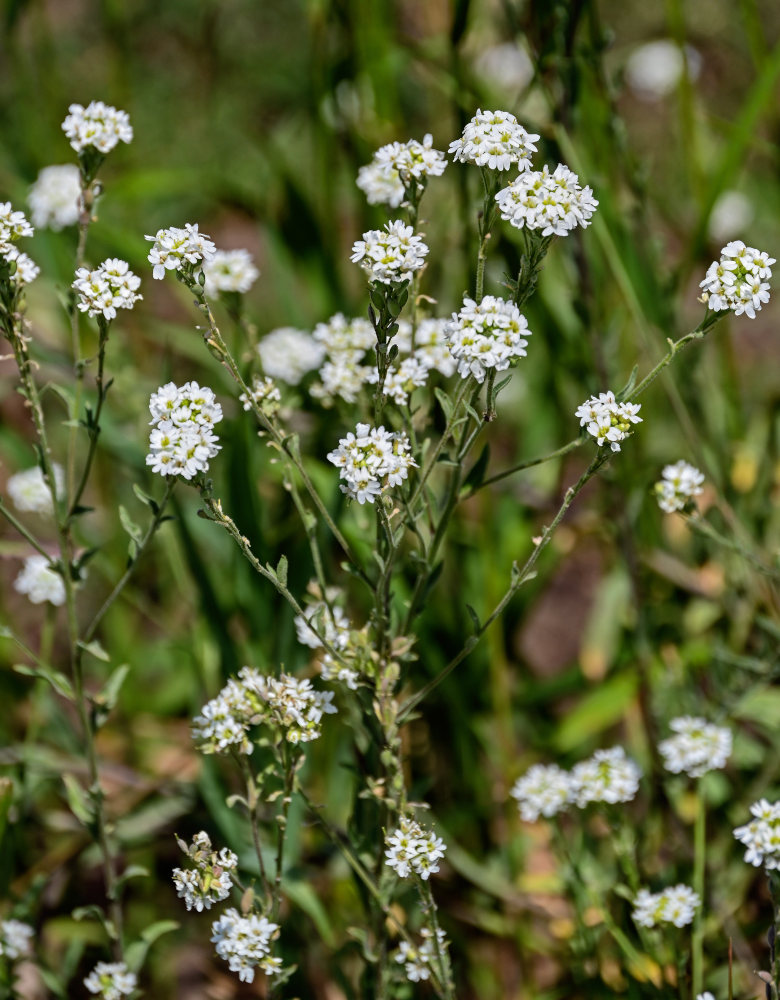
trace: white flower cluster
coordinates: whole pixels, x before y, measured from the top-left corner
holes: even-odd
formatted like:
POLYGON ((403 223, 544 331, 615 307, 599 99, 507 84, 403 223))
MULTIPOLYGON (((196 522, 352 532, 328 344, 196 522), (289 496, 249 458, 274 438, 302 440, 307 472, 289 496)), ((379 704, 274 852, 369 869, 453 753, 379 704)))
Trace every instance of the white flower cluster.
POLYGON ((281 395, 278 388, 270 377, 260 377, 254 376, 251 388, 251 396, 245 393, 241 394, 239 398, 245 411, 253 410, 253 404, 259 408, 268 416, 272 416, 279 410, 281 403, 281 395))
POLYGON ((520 172, 530 168, 531 154, 536 151, 535 143, 540 135, 527 132, 518 122, 514 115, 503 111, 478 111, 465 127, 461 138, 450 143, 449 150, 456 161, 468 162, 498 170, 508 170, 515 164, 520 172))
POLYGON ((236 854, 225 847, 218 852, 213 849, 210 838, 206 832, 202 831, 195 835, 189 845, 177 838, 180 848, 195 865, 195 869, 174 868, 172 876, 179 897, 183 898, 188 911, 194 908, 198 912, 210 909, 213 904, 227 898, 233 885, 231 873, 237 869, 238 861, 236 854))
POLYGON ((405 185, 409 185, 412 180, 423 181, 430 176, 441 176, 448 164, 444 153, 433 148, 432 135, 426 133, 422 143, 412 139, 405 143, 394 142, 381 147, 374 155, 374 163, 390 170, 394 170, 405 185))
POLYGON ((412 456, 408 436, 403 432, 387 432, 383 426, 374 429, 367 423, 358 423, 354 434, 350 431, 345 438, 340 439, 338 448, 327 455, 328 460, 340 469, 340 478, 346 481, 340 488, 349 498, 357 500, 361 504, 367 502, 374 503, 376 497, 389 487, 398 486, 407 478, 409 469, 417 465, 412 456))
POLYGON ((319 367, 324 357, 324 348, 307 332, 291 327, 281 327, 267 334, 257 345, 257 350, 263 370, 266 375, 280 380, 290 385, 298 385, 307 373, 319 367))
POLYGON ((721 250, 721 258, 710 265, 700 286, 704 290, 703 298, 712 311, 732 310, 737 315, 744 314, 753 319, 770 297, 769 279, 772 275, 771 265, 776 262, 767 253, 745 245, 740 239, 729 243, 721 250))
POLYGON ((40 269, 36 263, 26 254, 14 251, 7 259, 14 262, 16 266, 16 271, 13 279, 18 286, 27 285, 36 279, 40 273, 40 269))
POLYGON ((664 759, 665 768, 674 773, 685 773, 692 777, 700 777, 711 770, 724 768, 731 754, 732 748, 732 734, 729 729, 709 723, 703 718, 686 716, 673 719, 670 723, 670 728, 676 735, 660 742, 659 751, 664 759))
POLYGON ((457 363, 450 351, 448 333, 451 320, 436 318, 425 318, 419 322, 412 337, 412 326, 407 320, 400 320, 398 331, 389 343, 398 346, 400 355, 409 354, 430 371, 435 370, 445 377, 451 377, 457 371, 457 363))
POLYGON ((372 230, 363 234, 363 240, 354 242, 351 258, 352 262, 359 263, 372 281, 378 281, 385 284, 405 283, 410 281, 414 272, 423 267, 429 249, 420 236, 414 235, 413 228, 396 219, 386 224, 384 230, 372 230))
POLYGON ((56 606, 62 606, 65 601, 65 586, 61 575, 52 569, 50 560, 40 554, 35 554, 26 558, 22 570, 14 581, 14 587, 16 591, 27 596, 32 603, 37 604, 48 602, 56 606))
POLYGON ((580 419, 580 426, 586 426, 588 433, 595 438, 600 446, 607 442, 613 452, 620 452, 620 442, 628 438, 632 432, 631 425, 643 421, 637 414, 642 405, 626 402, 618 403, 612 390, 592 397, 578 407, 574 415, 580 419))
MULTIPOLYGON (((296 616, 294 621, 299 642, 313 649, 323 649, 322 642, 311 626, 312 622, 330 646, 347 657, 349 653, 351 624, 341 607, 333 603, 333 598, 338 592, 328 593, 328 601, 314 601, 307 606, 303 614, 296 616)), ((324 652, 320 661, 320 670, 323 680, 334 680, 344 683, 350 690, 356 690, 359 677, 358 672, 337 661, 330 652, 324 652)))
POLYGON ((194 272, 196 264, 200 263, 204 266, 213 258, 216 252, 215 244, 206 235, 199 233, 197 224, 188 223, 182 228, 172 227, 168 229, 161 229, 153 236, 146 235, 144 239, 154 242, 147 259, 153 266, 153 278, 163 280, 166 270, 175 270, 186 274, 194 272))
POLYGON ((171 382, 160 388, 150 398, 149 405, 151 416, 150 450, 146 457, 146 464, 151 466, 153 471, 162 475, 179 475, 188 480, 209 469, 209 460, 216 456, 221 447, 212 427, 222 419, 222 409, 211 389, 192 381, 180 387, 171 382))
POLYGON ((36 180, 30 189, 28 199, 31 209, 32 222, 34 226, 43 228, 47 227, 57 231, 77 223, 79 218, 81 207, 81 183, 80 172, 77 166, 73 164, 47 166, 40 171, 36 180))
POLYGON ((514 304, 495 296, 485 296, 480 303, 465 297, 461 311, 454 314, 448 326, 449 350, 458 363, 458 371, 463 379, 473 375, 481 384, 488 369, 506 370, 513 359, 526 356, 527 341, 524 337, 531 335, 526 319, 514 304))
POLYGON ((587 227, 598 205, 589 186, 581 187, 576 174, 563 164, 559 164, 551 174, 546 164, 541 171, 521 173, 519 177, 496 195, 501 217, 519 229, 541 230, 541 236, 565 236, 578 226, 587 227))
POLYGON ((780 869, 780 802, 770 803, 765 798, 751 805, 752 822, 737 828, 733 831, 735 838, 747 848, 743 860, 756 867, 764 867, 767 871, 780 869))
POLYGON ((439 871, 438 860, 444 857, 446 847, 442 839, 429 830, 424 829, 417 821, 409 817, 402 817, 397 828, 386 836, 385 863, 395 871, 399 877, 406 878, 413 873, 419 875, 421 879, 427 880, 431 874, 439 871))
POLYGON ((339 312, 325 322, 317 325, 313 333, 314 340, 322 347, 326 359, 319 371, 320 381, 311 386, 311 395, 330 407, 337 397, 350 404, 356 401, 371 372, 371 368, 363 363, 365 354, 376 342, 376 336, 370 321, 361 318, 349 319, 339 312))
POLYGON ((14 211, 10 202, 0 203, 0 257, 8 263, 14 265, 14 273, 11 277, 11 281, 17 288, 30 283, 41 273, 39 268, 28 255, 21 253, 15 245, 16 241, 23 237, 32 236, 35 231, 21 211, 14 211))
POLYGON ((704 476, 698 469, 681 459, 676 463, 665 466, 662 471, 662 479, 657 482, 654 487, 659 507, 665 512, 669 513, 684 510, 691 500, 703 492, 702 487, 704 476))
MULTIPOLYGON (((413 982, 429 980, 431 966, 437 959, 437 949, 433 931, 426 927, 421 930, 422 943, 417 947, 405 940, 400 942, 398 951, 394 955, 395 961, 405 966, 405 972, 408 979, 413 982)), ((446 935, 440 928, 437 933, 440 951, 446 947, 446 935)))
POLYGON ((278 925, 269 921, 266 917, 255 914, 243 916, 235 909, 231 908, 212 924, 212 938, 217 954, 229 964, 230 970, 239 974, 239 981, 253 983, 256 968, 260 968, 266 975, 271 976, 278 972, 282 964, 281 959, 271 956, 271 942, 279 929, 278 925))
MULTIPOLYGON (((408 403, 409 397, 415 388, 425 385, 431 370, 417 358, 412 356, 403 359, 397 367, 390 365, 387 370, 383 387, 383 394, 391 397, 396 404, 400 406, 408 403)), ((375 384, 379 382, 379 370, 375 368, 370 373, 367 379, 369 383, 375 384)))
POLYGON ((640 889, 634 901, 633 920, 641 927, 652 928, 660 924, 672 924, 679 928, 689 925, 693 921, 696 911, 701 905, 700 897, 693 889, 682 883, 668 888, 658 893, 651 893, 647 888, 640 889))
POLYGON ((622 747, 617 746, 607 750, 599 750, 590 758, 575 765, 570 773, 555 765, 534 765, 514 784, 511 794, 517 801, 521 816, 524 820, 534 822, 540 815, 550 818, 572 805, 583 808, 592 803, 615 803, 632 801, 638 790, 641 771, 634 761, 627 757, 622 747))
POLYGON ((220 292, 243 293, 247 292, 258 278, 260 273, 253 261, 252 255, 245 249, 217 250, 210 259, 206 260, 203 267, 205 278, 205 291, 207 295, 212 296, 220 292))
POLYGON ((129 144, 133 138, 133 131, 126 112, 105 104, 101 101, 93 101, 85 108, 79 104, 70 104, 69 112, 62 124, 62 128, 72 147, 77 153, 88 147, 93 147, 103 154, 110 152, 121 141, 129 144))
POLYGON ((237 678, 231 678, 217 696, 206 704, 193 721, 193 736, 203 753, 217 753, 232 749, 248 754, 252 748, 248 735, 251 728, 260 725, 268 725, 281 730, 286 740, 292 744, 309 742, 320 737, 323 714, 335 714, 336 708, 332 705, 333 693, 315 690, 308 679, 298 679, 283 673, 278 678, 262 675, 255 668, 245 667, 240 670, 237 678))
POLYGON ((84 984, 91 993, 97 995, 103 1000, 121 1000, 122 997, 131 995, 137 987, 137 976, 128 970, 127 965, 123 962, 109 963, 99 962, 92 971, 84 980, 84 984))
POLYGON ((137 291, 142 280, 130 270, 126 261, 108 258, 97 269, 79 268, 72 286, 77 294, 77 307, 81 312, 85 312, 91 317, 101 315, 107 320, 113 320, 117 314, 117 309, 132 309, 136 301, 143 298, 137 291))
POLYGON ((0 956, 14 961, 31 952, 31 944, 34 934, 34 930, 30 925, 15 919, 0 921, 0 956))
MULTIPOLYGON (((7 492, 18 511, 45 514, 51 514, 53 510, 52 494, 40 468, 36 466, 12 475, 7 482, 7 492)), ((58 496, 62 494, 65 483, 64 470, 59 464, 54 463, 53 468, 55 487, 58 496)))
POLYGON ((394 208, 400 207, 405 195, 404 185, 395 169, 373 161, 359 168, 356 184, 365 194, 369 204, 387 204, 394 208))

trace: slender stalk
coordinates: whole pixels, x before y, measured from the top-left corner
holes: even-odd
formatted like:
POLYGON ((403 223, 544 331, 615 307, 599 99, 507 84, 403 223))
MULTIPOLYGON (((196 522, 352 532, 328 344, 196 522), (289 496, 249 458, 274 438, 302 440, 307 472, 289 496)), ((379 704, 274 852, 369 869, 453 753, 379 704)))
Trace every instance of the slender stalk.
POLYGON ((413 509, 422 492, 427 481, 445 445, 452 433, 459 417, 459 409, 473 380, 473 376, 469 376, 469 378, 462 380, 454 401, 451 412, 441 436, 433 452, 427 460, 408 503, 408 508, 413 509))
POLYGON ((693 888, 699 897, 700 903, 694 917, 692 936, 692 992, 694 1000, 703 990, 703 914, 705 906, 706 831, 706 803, 702 788, 702 780, 697 780, 696 785, 696 812, 694 828, 694 861, 693 888))
MULTIPOLYGON (((71 331, 71 345, 75 378, 75 394, 73 416, 76 420, 80 411, 83 390, 84 366, 81 356, 81 344, 79 326, 79 312, 75 292, 71 289, 70 323, 71 331)), ((91 185, 85 181, 82 174, 81 207, 78 223, 78 238, 75 263, 76 271, 84 265, 85 252, 88 229, 91 221, 91 185)), ((68 439, 67 478, 67 495, 73 497, 75 479, 76 447, 78 431, 78 426, 71 426, 68 439)))
POLYGON ((638 396, 648 388, 681 350, 696 340, 703 339, 709 331, 723 316, 719 313, 709 311, 696 329, 675 341, 668 340, 669 350, 655 366, 633 389, 628 395, 627 399, 632 399, 638 396))
POLYGON ((515 473, 547 462, 566 455, 578 448, 584 443, 585 438, 578 437, 550 453, 530 460, 526 460, 483 480, 479 485, 471 489, 468 495, 469 497, 485 487, 507 478, 515 473))
POLYGON ((56 565, 56 560, 52 560, 51 555, 35 537, 32 533, 9 509, 4 503, 2 497, 0 497, 0 512, 17 532, 40 554, 48 560, 56 565))
POLYGON ((100 434, 100 418, 105 400, 107 391, 104 384, 105 364, 105 356, 108 339, 109 324, 101 318, 99 322, 99 329, 98 368, 96 376, 97 400, 95 411, 90 420, 88 429, 89 439, 89 446, 82 473, 77 486, 69 494, 68 512, 66 521, 68 525, 77 514, 79 505, 88 481, 97 448, 98 439, 100 434))
POLYGON ((244 754, 236 754, 246 784, 247 802, 250 814, 250 823, 253 842, 267 903, 271 904, 272 896, 271 885, 267 874, 259 836, 259 818, 258 813, 260 801, 255 780, 251 772, 248 760, 244 754))

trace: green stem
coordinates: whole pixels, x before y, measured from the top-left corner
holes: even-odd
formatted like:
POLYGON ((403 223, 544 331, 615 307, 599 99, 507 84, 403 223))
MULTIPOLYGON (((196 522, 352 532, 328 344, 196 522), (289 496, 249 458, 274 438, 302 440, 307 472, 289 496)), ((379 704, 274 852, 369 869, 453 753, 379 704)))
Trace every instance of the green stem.
POLYGON ((273 900, 270 882, 267 875, 259 835, 259 812, 260 801, 255 780, 251 772, 248 760, 244 754, 237 754, 238 761, 246 783, 247 800, 253 844, 258 862, 263 888, 266 895, 266 902, 269 906, 273 900))
POLYGON ((460 406, 473 380, 472 375, 462 381, 455 398, 452 409, 444 430, 431 456, 427 459, 408 504, 409 509, 412 510, 423 491, 426 483, 444 447, 452 433, 459 416, 460 406))
POLYGON ((503 471, 483 480, 481 484, 473 488, 468 495, 470 497, 483 488, 507 478, 515 473, 547 462, 566 455, 578 448, 584 443, 585 438, 578 437, 565 445, 543 456, 521 462, 503 471))
POLYGON ((696 814, 694 828, 694 863, 693 888, 700 900, 700 904, 695 914, 692 933, 692 987, 693 1000, 703 991, 703 916, 705 905, 706 830, 706 803, 702 788, 702 781, 698 780, 696 786, 696 814))
POLYGON ((29 530, 9 509, 4 503, 2 497, 0 497, 0 512, 17 532, 28 541, 31 546, 36 549, 37 552, 56 565, 56 560, 52 560, 51 556, 42 545, 29 530))
POLYGON ((695 340, 703 339, 709 331, 723 316, 719 313, 709 311, 702 322, 697 328, 676 341, 668 340, 669 345, 669 351, 633 389, 628 395, 627 399, 632 399, 640 395, 661 373, 671 362, 677 353, 695 340))
POLYGON ((99 323, 100 328, 98 356, 98 368, 96 376, 97 400, 95 411, 90 420, 88 429, 89 439, 89 447, 80 479, 75 490, 71 490, 66 522, 67 526, 78 513, 77 509, 87 484, 96 452, 98 440, 100 433, 100 419, 107 392, 104 386, 105 360, 105 355, 108 338, 109 323, 101 319, 99 323))

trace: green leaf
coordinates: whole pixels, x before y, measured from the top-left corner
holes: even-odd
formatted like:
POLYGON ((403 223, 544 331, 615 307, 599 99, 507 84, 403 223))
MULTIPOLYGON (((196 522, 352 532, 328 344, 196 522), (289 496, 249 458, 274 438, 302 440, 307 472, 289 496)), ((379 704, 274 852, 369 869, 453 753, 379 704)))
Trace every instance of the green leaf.
POLYGON ((32 666, 24 664, 15 664, 12 670, 22 675, 45 679, 61 695, 71 701, 75 701, 75 692, 69 679, 63 674, 51 668, 46 667, 42 665, 32 666))
POLYGON ((777 722, 780 717, 780 689, 773 687, 766 687, 760 686, 754 688, 738 701, 733 710, 734 717, 755 722, 773 733, 777 731, 777 722))
POLYGON ((336 942, 328 914, 310 883, 306 882, 284 880, 284 892, 291 902, 309 916, 316 927, 320 937, 328 947, 334 947, 336 942))
POLYGON ((480 631, 481 625, 479 617, 474 609, 470 604, 466 604, 467 611, 471 620, 475 633, 478 633, 480 631))
POLYGON ((152 513, 156 515, 159 509, 159 504, 150 496, 143 491, 137 484, 133 484, 133 490, 137 498, 151 509, 152 513))
POLYGON ((129 664, 123 664, 118 667, 111 674, 103 688, 95 698, 95 703, 101 706, 107 714, 113 710, 117 702, 120 691, 130 669, 129 664))
POLYGON ((63 1000, 67 1000, 67 995, 65 983, 51 970, 40 965, 37 965, 37 973, 40 977, 47 988, 54 996, 63 1000))
POLYGON ((116 884, 117 890, 133 878, 144 878, 149 877, 150 873, 148 869, 139 865, 130 865, 120 874, 116 880, 116 884))
POLYGON ((97 640, 93 640, 87 644, 80 640, 77 645, 84 651, 88 653, 97 659, 106 662, 110 662, 110 657, 109 655, 97 640))
POLYGON ((163 920, 154 923, 141 932, 141 938, 147 945, 151 945, 162 936, 180 928, 180 922, 173 920, 163 920))
MULTIPOLYGON (((87 791, 80 786, 73 775, 66 773, 63 776, 67 800, 72 812, 83 825, 88 827, 92 825, 94 819, 93 808, 87 791)), ((81 920, 81 916, 75 916, 74 910, 74 917, 81 920)))
POLYGON ((483 482, 489 461, 490 455, 490 446, 486 443, 483 448, 479 457, 469 472, 461 488, 461 492, 465 491, 470 492, 477 490, 483 482))
POLYGON ((288 576, 288 562, 287 557, 283 555, 278 562, 276 569, 276 576, 282 586, 286 587, 288 576))
POLYGON ((11 778, 0 777, 0 846, 1 846, 5 830, 7 826, 8 817, 13 797, 14 786, 11 778))
POLYGON ((576 707, 568 713, 559 727, 555 739, 556 747, 565 752, 580 746, 621 719, 636 695, 638 683, 635 673, 624 673, 608 679, 584 697, 576 707))
POLYGON ((119 509, 120 522, 127 533, 135 542, 140 543, 143 536, 141 528, 131 519, 125 507, 120 504, 119 509))
POLYGON ((453 403, 448 394, 438 387, 434 387, 434 393, 448 421, 450 419, 453 409, 453 403))

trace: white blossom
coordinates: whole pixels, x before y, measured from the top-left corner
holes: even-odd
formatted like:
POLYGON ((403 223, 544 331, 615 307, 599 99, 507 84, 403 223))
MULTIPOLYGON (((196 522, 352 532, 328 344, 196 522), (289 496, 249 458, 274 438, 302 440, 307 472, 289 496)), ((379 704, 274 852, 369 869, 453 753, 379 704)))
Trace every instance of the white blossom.
POLYGON ((35 280, 40 273, 40 268, 27 254, 19 252, 17 248, 12 248, 5 257, 6 261, 15 265, 15 269, 14 273, 11 277, 11 281, 17 286, 23 286, 28 284, 35 280))
POLYGON ((101 101, 93 101, 86 108, 79 104, 70 104, 68 115, 62 123, 62 128, 73 149, 78 152, 88 147, 93 147, 103 154, 110 152, 120 141, 127 143, 133 140, 133 131, 126 112, 105 104, 101 101))
POLYGON ((429 248, 418 235, 414 235, 413 228, 396 219, 386 224, 384 230, 372 230, 363 234, 363 240, 354 242, 351 258, 352 262, 359 263, 372 281, 378 281, 385 284, 405 283, 411 280, 413 273, 423 267, 429 248))
POLYGON ((641 927, 652 928, 660 924, 672 924, 680 929, 692 923, 696 910, 701 906, 701 899, 695 891, 686 885, 679 884, 668 888, 658 893, 652 893, 646 888, 640 889, 634 901, 633 920, 641 927))
POLYGON ((34 235, 34 230, 26 218, 23 212, 13 210, 11 202, 0 203, 0 257, 8 260, 13 258, 17 251, 14 245, 20 238, 34 235))
POLYGON ((431 176, 441 176, 448 164, 444 153, 433 148, 432 134, 426 134, 422 143, 413 139, 404 143, 394 142, 383 146, 374 153, 374 163, 396 172, 403 184, 408 186, 412 181, 424 181, 431 176))
POLYGON ((597 751, 591 758, 575 765, 570 774, 572 800, 578 807, 583 808, 590 803, 608 803, 612 804, 631 801, 635 796, 638 790, 641 771, 634 761, 627 757, 624 750, 620 745, 610 749, 597 751))
POLYGON ((180 271, 186 274, 194 271, 197 264, 204 266, 213 258, 216 252, 215 245, 208 236, 199 233, 197 224, 186 223, 183 229, 174 227, 159 230, 154 236, 146 235, 145 239, 154 243, 147 258, 153 266, 153 278, 163 280, 166 270, 180 271))
POLYGON ((264 373, 291 385, 298 385, 307 373, 319 367, 322 362, 325 352, 321 344, 314 339, 311 334, 292 327, 283 327, 274 330, 262 338, 256 347, 264 373))
POLYGON ((530 169, 532 153, 537 152, 535 143, 540 135, 527 132, 518 122, 514 115, 503 111, 479 111, 465 127, 461 138, 450 143, 449 150, 456 161, 468 162, 498 170, 507 170, 516 165, 519 171, 530 169))
POLYGON ((701 494, 704 476, 698 469, 681 459, 676 463, 665 466, 662 471, 662 479, 657 482, 654 487, 659 507, 667 513, 684 510, 694 497, 701 494))
POLYGON ((578 226, 587 227, 598 205, 589 186, 581 187, 576 174, 563 164, 559 164, 551 174, 546 164, 541 171, 531 171, 520 174, 517 179, 495 195, 501 217, 519 229, 541 230, 541 236, 565 236, 578 226))
POLYGON ((536 821, 540 815, 549 818, 566 809, 571 800, 572 792, 572 782, 569 774, 556 764, 546 765, 537 764, 532 766, 522 777, 518 778, 511 792, 512 797, 516 799, 522 819, 531 822, 536 821))
POLYGON ((212 257, 204 262, 203 268, 205 275, 205 291, 207 295, 214 296, 220 292, 237 293, 246 293, 258 278, 260 273, 253 261, 252 255, 245 249, 216 250, 212 257))
MULTIPOLYGON (((409 397, 413 390, 426 384, 431 369, 414 355, 403 359, 397 367, 392 365, 388 367, 383 386, 383 394, 391 397, 396 404, 400 406, 408 403, 409 397)), ((378 368, 374 368, 367 377, 367 381, 372 384, 377 384, 379 380, 378 368)))
POLYGON ((29 190, 28 199, 31 209, 31 219, 34 227, 49 228, 57 231, 77 223, 81 209, 81 178, 79 168, 73 164, 47 166, 40 171, 36 180, 29 190))
POLYGON ((698 52, 690 46, 685 47, 684 52, 677 43, 667 39, 660 39, 640 45, 632 52, 626 64, 626 79, 631 89, 643 100, 656 101, 668 96, 677 86, 684 71, 686 58, 691 79, 697 79, 701 65, 701 58, 698 52))
POLYGON ((230 970, 239 974, 239 981, 253 983, 256 968, 260 968, 266 975, 272 975, 278 971, 282 961, 271 956, 271 943, 279 929, 278 925, 269 921, 266 917, 255 914, 243 916, 234 908, 225 911, 221 917, 212 924, 212 941, 219 956, 228 962, 230 970))
POLYGON ((607 442, 613 452, 620 452, 620 442, 628 438, 632 432, 631 425, 642 421, 638 414, 641 404, 634 404, 627 402, 618 403, 613 392, 609 391, 592 397, 578 407, 574 415, 580 420, 580 426, 585 426, 589 434, 595 438, 600 446, 607 442))
POLYGON ((180 847, 196 867, 192 869, 173 868, 173 880, 179 897, 183 898, 188 911, 194 908, 198 912, 210 909, 213 904, 227 898, 233 885, 231 873, 236 871, 238 863, 237 854, 224 847, 218 852, 213 849, 210 839, 205 831, 200 831, 189 845, 177 838, 180 847))
MULTIPOLYGON (((312 649, 324 649, 322 641, 311 626, 314 624, 329 646, 348 658, 351 644, 351 624, 341 607, 333 603, 333 599, 339 592, 330 593, 328 602, 320 600, 311 602, 304 610, 303 615, 296 616, 294 620, 298 641, 312 649)), ((330 652, 324 651, 320 663, 320 669, 322 680, 335 680, 343 683, 352 690, 356 690, 359 674, 334 657, 330 652)))
POLYGON ((399 207, 403 201, 405 193, 404 185, 395 169, 391 166, 373 161, 359 168, 356 184, 364 193, 369 204, 387 204, 393 208, 399 207))
POLYGON ((84 980, 84 984, 91 993, 97 995, 104 1000, 120 1000, 124 996, 129 996, 137 988, 137 976, 128 970, 127 965, 123 962, 109 963, 99 962, 91 973, 84 980))
POLYGON ((355 361, 359 360, 376 342, 376 336, 373 326, 366 318, 347 318, 341 313, 337 313, 325 322, 317 324, 312 335, 315 341, 320 343, 329 357, 346 356, 355 361))
POLYGON ((107 321, 116 318, 118 308, 132 309, 135 303, 143 297, 137 291, 140 286, 141 279, 130 270, 126 261, 108 258, 94 270, 79 268, 72 286, 77 294, 76 304, 79 310, 86 313, 91 317, 102 315, 107 321))
POLYGON ((254 376, 251 388, 251 399, 247 393, 242 393, 239 398, 245 411, 253 410, 253 403, 263 411, 269 417, 274 415, 279 409, 281 402, 281 395, 278 388, 270 377, 260 377, 254 376))
POLYGON ((478 74, 489 81, 491 85, 504 91, 519 91, 528 86, 534 75, 534 67, 528 53, 514 42, 504 42, 482 50, 475 61, 475 68, 478 74))
POLYGON ((409 469, 417 464, 412 457, 408 438, 404 432, 387 432, 383 426, 374 429, 368 424, 358 423, 354 434, 350 432, 345 438, 340 439, 338 448, 327 455, 328 460, 340 469, 340 477, 346 482, 340 486, 343 493, 362 504, 366 502, 374 503, 376 497, 389 487, 397 486, 407 478, 409 469))
MULTIPOLYGON (((399 947, 394 956, 396 962, 403 965, 407 979, 413 982, 425 981, 429 979, 431 967, 438 959, 437 949, 433 930, 425 926, 421 931, 422 942, 418 947, 407 941, 401 941, 399 947)), ((437 934, 439 947, 438 951, 443 951, 447 946, 445 933, 439 928, 437 934)))
POLYGON ((514 358, 526 357, 527 337, 531 335, 526 319, 514 304, 494 296, 485 296, 480 303, 465 297, 461 311, 454 314, 447 328, 450 354, 458 363, 458 371, 463 379, 473 375, 479 383, 483 381, 489 368, 498 371, 506 370, 514 358))
POLYGON ((26 558, 22 570, 14 581, 14 587, 16 591, 27 596, 32 603, 37 604, 48 602, 56 606, 62 606, 65 601, 65 586, 61 575, 51 568, 50 560, 40 554, 35 554, 26 558))
POLYGON ((755 215, 753 204, 749 198, 740 191, 731 189, 722 192, 718 197, 710 213, 708 224, 708 234, 714 239, 720 241, 727 241, 746 229, 753 222, 755 215))
POLYGON ((751 805, 752 822, 737 828, 733 831, 735 838, 747 848, 743 860, 756 867, 764 867, 767 871, 780 869, 780 802, 770 803, 765 798, 751 805))
MULTIPOLYGON (((50 514, 54 511, 51 492, 40 467, 36 466, 12 475, 7 482, 7 492, 18 511, 44 514, 50 514)), ((62 494, 65 483, 63 467, 54 462, 53 469, 55 484, 55 489, 58 495, 62 494)))
POLYGON ((438 861, 445 856, 446 847, 442 839, 423 827, 411 817, 401 817, 398 826, 385 837, 385 863, 395 871, 400 878, 407 878, 413 873, 419 875, 421 879, 427 880, 431 874, 439 871, 438 861))
POLYGON ((32 948, 32 940, 34 936, 34 929, 26 923, 15 919, 0 921, 0 957, 4 957, 12 962, 31 952, 32 948))
POLYGON ((674 773, 684 772, 692 777, 700 777, 709 771, 725 767, 732 751, 732 733, 728 728, 716 726, 699 717, 684 716, 673 719, 670 723, 670 728, 676 735, 660 742, 659 749, 664 761, 665 768, 674 773))
POLYGON ((151 430, 146 464, 152 466, 152 471, 164 476, 179 475, 188 480, 209 469, 209 462, 220 450, 219 440, 213 429, 215 424, 222 420, 222 409, 212 390, 193 381, 180 387, 171 382, 159 388, 150 398, 151 430))
POLYGON ((730 241, 722 250, 720 260, 712 263, 699 286, 704 290, 702 297, 712 311, 732 310, 736 315, 744 314, 753 319, 770 297, 769 279, 772 275, 771 265, 776 262, 767 253, 745 245, 741 240, 730 241))

